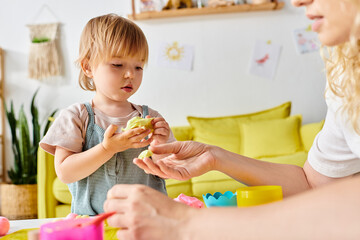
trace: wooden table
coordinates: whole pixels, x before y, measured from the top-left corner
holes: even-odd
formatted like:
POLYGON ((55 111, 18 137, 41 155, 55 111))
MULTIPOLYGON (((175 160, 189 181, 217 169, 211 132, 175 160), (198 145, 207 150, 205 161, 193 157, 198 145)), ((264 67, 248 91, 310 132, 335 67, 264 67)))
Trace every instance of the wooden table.
POLYGON ((15 232, 19 230, 33 228, 39 228, 42 224, 56 220, 56 218, 49 218, 45 219, 37 219, 19 220, 10 220, 10 229, 8 233, 9 234, 15 232))

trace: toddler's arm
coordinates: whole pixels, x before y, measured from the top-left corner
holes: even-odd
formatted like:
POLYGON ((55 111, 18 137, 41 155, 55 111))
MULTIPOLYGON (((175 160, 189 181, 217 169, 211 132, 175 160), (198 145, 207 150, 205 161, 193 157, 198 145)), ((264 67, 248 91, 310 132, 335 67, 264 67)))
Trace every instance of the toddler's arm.
POLYGON ((67 183, 78 181, 88 176, 94 172, 111 158, 115 153, 123 151, 130 148, 140 148, 149 145, 151 139, 146 140, 144 139, 151 131, 141 128, 136 128, 120 133, 115 133, 117 126, 113 125, 110 125, 105 132, 103 142, 90 149, 83 152, 77 153, 72 152, 60 147, 56 147, 55 156, 55 168, 57 175, 62 182, 67 183))

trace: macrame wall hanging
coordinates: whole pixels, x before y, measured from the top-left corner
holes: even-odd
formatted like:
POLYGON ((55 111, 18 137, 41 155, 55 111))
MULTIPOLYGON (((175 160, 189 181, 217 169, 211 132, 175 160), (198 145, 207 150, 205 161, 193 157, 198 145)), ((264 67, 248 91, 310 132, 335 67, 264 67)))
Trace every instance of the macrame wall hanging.
POLYGON ((59 76, 61 71, 60 61, 59 56, 58 50, 56 46, 56 41, 59 23, 51 23, 47 24, 38 24, 28 25, 30 32, 30 37, 31 41, 30 46, 28 68, 28 74, 29 78, 40 80, 55 76, 59 76))

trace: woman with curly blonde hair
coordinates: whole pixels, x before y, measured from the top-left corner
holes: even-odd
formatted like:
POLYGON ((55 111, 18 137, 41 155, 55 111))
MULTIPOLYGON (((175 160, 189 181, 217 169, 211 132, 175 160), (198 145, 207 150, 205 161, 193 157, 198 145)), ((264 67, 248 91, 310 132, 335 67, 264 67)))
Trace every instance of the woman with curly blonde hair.
POLYGON ((312 28, 317 33, 321 43, 325 46, 322 54, 326 65, 327 79, 326 101, 328 109, 324 126, 315 139, 307 160, 303 168, 297 166, 264 162, 232 153, 218 147, 195 142, 177 142, 149 147, 154 154, 172 154, 154 162, 147 158, 133 160, 136 164, 147 172, 166 178, 186 180, 212 170, 218 170, 248 185, 281 185, 285 197, 283 201, 250 208, 222 208, 194 209, 160 195, 148 187, 137 185, 116 185, 109 192, 104 207, 105 211, 117 211, 114 216, 108 220, 109 224, 122 228, 118 233, 120 239, 282 239, 360 239, 360 175, 360 151, 360 0, 291 0, 295 7, 306 7, 306 16, 313 21, 312 28))
MULTIPOLYGON (((360 121, 358 120, 360 115, 360 67, 360 42, 359 38, 360 32, 360 15, 357 14, 352 27, 349 40, 336 46, 331 49, 328 49, 327 53, 329 57, 327 59, 322 51, 323 57, 325 61, 327 69, 327 79, 329 88, 333 94, 343 100, 343 111, 347 113, 354 128, 357 133, 360 134, 360 121)), ((360 2, 356 0, 350 1, 353 2, 354 7, 360 11, 360 2)))

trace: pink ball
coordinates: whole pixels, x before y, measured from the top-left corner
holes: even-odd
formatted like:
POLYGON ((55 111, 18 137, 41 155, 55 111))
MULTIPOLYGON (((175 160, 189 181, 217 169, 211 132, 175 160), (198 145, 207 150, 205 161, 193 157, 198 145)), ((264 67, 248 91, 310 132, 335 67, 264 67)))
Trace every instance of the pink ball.
POLYGON ((0 217, 0 236, 2 236, 6 235, 10 228, 10 224, 8 219, 5 217, 0 217))

